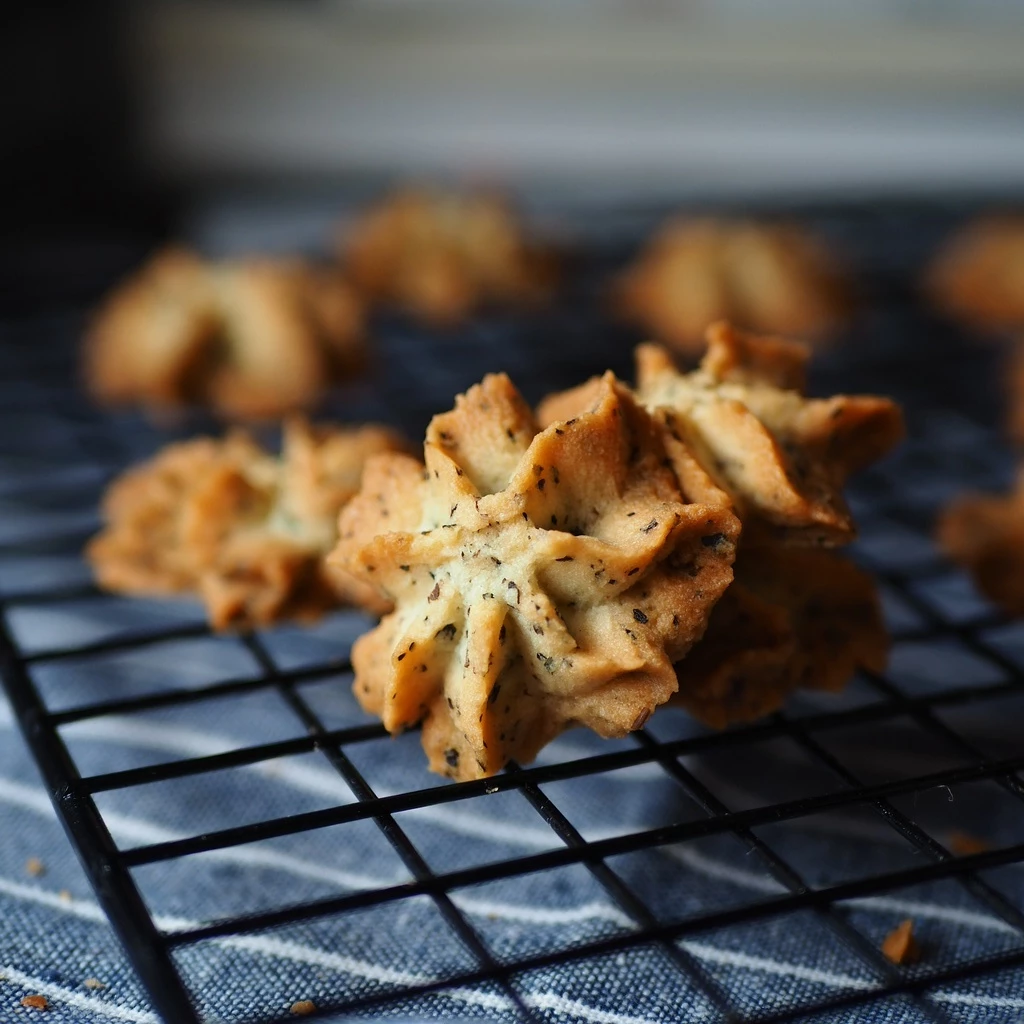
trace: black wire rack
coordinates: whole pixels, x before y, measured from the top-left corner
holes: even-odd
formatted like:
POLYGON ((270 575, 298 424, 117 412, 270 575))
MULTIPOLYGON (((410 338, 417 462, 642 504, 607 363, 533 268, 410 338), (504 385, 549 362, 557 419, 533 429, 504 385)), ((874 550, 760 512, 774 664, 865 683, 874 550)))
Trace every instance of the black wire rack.
MULTIPOLYGON (((96 524, 66 514, 69 508, 93 509, 104 484, 119 469, 196 424, 159 429, 129 416, 102 415, 81 398, 71 367, 81 320, 57 314, 4 324, 0 347, 0 500, 39 517, 35 535, 0 543, 0 675, 67 833, 156 1010, 170 1024, 199 1021, 198 1005, 183 980, 174 955, 202 943, 426 897, 469 956, 470 966, 440 980, 318 1001, 317 1014, 370 1014, 426 994, 475 985, 494 986, 525 1022, 540 1019, 516 980, 526 973, 644 947, 658 949, 724 1021, 826 1019, 902 996, 926 1020, 951 1020, 948 1010, 927 997, 938 988, 1024 966, 1024 911, 992 879, 993 870, 1024 861, 1024 841, 957 852, 906 802, 926 792, 983 782, 999 786, 1024 820, 1024 752, 988 743, 983 722, 1024 685, 1021 662, 989 639, 1003 620, 980 603, 967 614, 950 610, 928 585, 951 573, 928 541, 936 507, 963 487, 997 488, 1007 482, 1012 462, 996 431, 996 349, 984 347, 923 309, 914 292, 914 269, 958 211, 842 208, 806 214, 846 249, 864 285, 862 310, 846 344, 825 355, 816 369, 818 389, 893 392, 906 403, 912 436, 899 453, 863 476, 851 491, 864 537, 855 554, 910 615, 893 623, 895 654, 908 645, 967 653, 989 673, 910 688, 897 672, 858 679, 871 700, 820 704, 719 733, 697 730, 673 739, 649 725, 625 743, 570 761, 511 767, 496 778, 455 785, 413 774, 404 790, 379 796, 356 752, 386 734, 377 724, 330 725, 307 696, 308 685, 344 677, 349 665, 334 659, 293 668, 283 665, 260 633, 240 638, 260 671, 185 688, 160 689, 52 709, 35 681, 39 666, 207 635, 199 619, 171 628, 121 630, 96 640, 23 650, 10 623, 17 610, 105 599, 86 578, 20 590, 4 559, 29 554, 75 554, 96 524), (138 870, 273 838, 373 823, 408 871, 408 881, 300 903, 272 905, 173 932, 158 926, 139 889, 138 870), (96 797, 168 780, 185 780, 200 793, 209 774, 318 751, 352 790, 354 801, 126 848, 116 845, 96 797), (684 939, 731 926, 764 924, 798 912, 811 913, 878 981, 820 999, 753 1015, 688 951, 684 939), (297 735, 223 752, 85 773, 62 735, 72 724, 174 707, 202 707, 265 691, 277 692, 295 715, 297 735), (580 865, 633 926, 623 932, 552 949, 499 958, 453 896, 478 883, 519 879, 580 865), (845 904, 941 879, 961 887, 1021 940, 988 955, 952 955, 943 964, 910 970, 888 962, 845 904), (668 921, 614 864, 622 856, 715 835, 733 838, 776 883, 777 891, 668 921), (551 849, 471 866, 431 864, 401 820, 401 813, 511 791, 520 794, 552 831, 551 849), (765 827, 854 808, 873 815, 917 851, 913 865, 816 886, 769 838, 765 827), (551 786, 641 764, 659 769, 698 811, 652 828, 588 840, 551 786), (830 781, 813 794, 783 793, 749 807, 729 807, 694 766, 702 757, 725 756, 739 762, 754 745, 781 738, 791 742, 830 781), (852 728, 885 728, 898 718, 957 755, 955 766, 883 776, 866 770, 835 738, 852 728), (973 726, 961 728, 956 714, 967 709, 973 726)), ((427 335, 397 318, 378 324, 380 374, 343 396, 345 418, 389 418, 418 433, 430 414, 495 364, 509 370, 531 399, 609 365, 628 376, 630 337, 601 317, 595 284, 626 248, 596 246, 564 304, 526 321, 493 317, 453 335, 427 335)))

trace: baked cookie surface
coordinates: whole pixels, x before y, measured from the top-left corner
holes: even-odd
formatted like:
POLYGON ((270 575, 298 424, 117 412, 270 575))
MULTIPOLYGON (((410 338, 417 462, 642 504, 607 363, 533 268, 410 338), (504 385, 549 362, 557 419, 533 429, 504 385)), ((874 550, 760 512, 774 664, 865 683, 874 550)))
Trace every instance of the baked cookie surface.
MULTIPOLYGON (((893 401, 882 397, 842 395, 824 399, 804 397, 806 348, 798 343, 746 334, 722 322, 707 328, 707 350, 697 371, 679 372, 666 350, 650 344, 637 347, 637 396, 665 428, 667 453, 683 485, 706 500, 730 503, 744 522, 744 544, 770 543, 839 545, 854 539, 855 527, 841 490, 849 476, 889 451, 903 436, 902 415, 893 401)), ((590 382, 577 389, 547 398, 537 411, 542 424, 586 406, 595 384, 590 382)))
MULTIPOLYGON (((903 435, 902 413, 889 399, 858 395, 809 400, 804 394, 807 348, 788 340, 747 334, 718 323, 707 330, 708 349, 697 371, 681 373, 665 350, 649 344, 637 347, 638 397, 662 431, 667 459, 683 491, 693 499, 733 509, 743 523, 734 581, 713 609, 706 634, 677 666, 680 690, 670 699, 713 728, 750 720, 778 709, 790 693, 801 687, 838 691, 858 668, 880 671, 886 661, 888 641, 874 581, 851 562, 827 549, 852 541, 856 528, 842 492, 848 476, 886 453, 903 435)), ((548 397, 537 410, 542 425, 593 407, 601 382, 595 378, 577 388, 548 397)))
POLYGON ((222 263, 210 262, 185 249, 164 249, 114 291, 97 314, 85 341, 84 366, 87 385, 94 396, 107 403, 136 403, 160 409, 190 404, 208 406, 227 417, 248 418, 272 417, 314 405, 333 381, 353 372, 362 358, 362 308, 355 294, 337 272, 313 267, 297 260, 253 259, 222 263))
POLYGON ((667 463, 659 426, 612 375, 602 378, 592 408, 542 429, 507 377, 493 374, 458 399, 454 411, 434 417, 426 433, 425 465, 408 456, 388 454, 369 460, 360 493, 341 513, 338 546, 330 561, 364 582, 375 584, 396 609, 353 648, 356 697, 394 733, 421 723, 431 769, 460 780, 492 775, 512 759, 526 761, 562 730, 581 723, 608 737, 638 728, 678 687, 674 665, 703 634, 711 609, 730 582, 739 522, 726 507, 687 500, 667 463))
POLYGON ((1024 616, 1024 474, 1019 474, 1015 489, 1007 495, 969 495, 956 499, 943 512, 937 525, 937 541, 948 557, 969 572, 978 590, 1009 614, 1016 617, 1024 616))
POLYGON ((839 328, 848 317, 848 288, 844 276, 828 250, 801 227, 742 221, 677 218, 666 223, 618 283, 615 297, 622 314, 643 324, 655 339, 688 356, 701 353, 706 327, 716 320, 727 319, 751 330, 795 335, 807 339, 817 339, 839 328))
POLYGON ((399 438, 386 429, 372 426, 351 430, 313 428, 298 420, 286 424, 282 456, 268 454, 245 433, 236 430, 221 440, 203 438, 169 446, 150 461, 128 471, 112 483, 104 499, 105 529, 88 544, 87 554, 99 584, 108 590, 141 595, 195 593, 205 602, 212 628, 250 627, 291 619, 311 619, 342 603, 358 603, 381 612, 385 607, 374 591, 324 564, 323 558, 336 542, 338 510, 358 489, 363 465, 369 454, 403 447, 399 438))
POLYGON ((935 257, 926 273, 925 289, 935 302, 953 315, 988 328, 1024 328, 1024 214, 1004 214, 977 218, 956 232, 935 257))
POLYGON ((522 228, 508 206, 496 196, 410 189, 397 193, 363 215, 341 241, 342 258, 355 285, 370 301, 396 304, 429 323, 442 326, 458 323, 483 306, 491 304, 532 304, 546 297, 554 269, 549 258, 527 241, 522 228))
POLYGON ((839 691, 858 668, 882 672, 888 656, 889 641, 874 580, 842 555, 827 550, 775 547, 741 550, 734 567, 735 579, 712 613, 707 633, 678 668, 681 689, 672 699, 706 724, 716 728, 754 719, 779 709, 790 694, 800 688, 839 691))

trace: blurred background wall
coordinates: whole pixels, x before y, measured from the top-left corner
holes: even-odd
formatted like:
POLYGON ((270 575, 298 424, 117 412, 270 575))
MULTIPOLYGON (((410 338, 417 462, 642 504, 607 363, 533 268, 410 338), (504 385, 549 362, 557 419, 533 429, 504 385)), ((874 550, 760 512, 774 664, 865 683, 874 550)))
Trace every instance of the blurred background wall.
MULTIPOLYGON (((148 3, 52 1, 44 5, 22 5, 5 14, 0 43, 0 305, 59 286, 88 293, 108 271, 96 255, 95 234, 119 238, 134 253, 154 237, 174 232, 198 205, 224 212, 224 196, 292 197, 280 224, 312 245, 324 211, 307 209, 308 232, 294 233, 307 198, 376 191, 393 178, 434 174, 493 181, 567 202, 646 198, 783 197, 990 194, 1015 199, 1024 194, 1024 4, 1017 0, 490 0, 154 0, 148 3), (75 239, 91 237, 88 260, 75 239)), ((254 204, 269 216, 270 205, 261 198, 235 204, 237 223, 251 223, 254 204)), ((273 244, 271 229, 258 243, 273 244)))
POLYGON ((313 0, 303 3, 179 3, 145 4, 134 21, 134 79, 147 98, 145 140, 153 166, 176 178, 212 175, 276 178, 403 170, 526 177, 635 190, 935 189, 1014 186, 1024 182, 1024 4, 1016 0, 779 0, 548 0, 313 0))

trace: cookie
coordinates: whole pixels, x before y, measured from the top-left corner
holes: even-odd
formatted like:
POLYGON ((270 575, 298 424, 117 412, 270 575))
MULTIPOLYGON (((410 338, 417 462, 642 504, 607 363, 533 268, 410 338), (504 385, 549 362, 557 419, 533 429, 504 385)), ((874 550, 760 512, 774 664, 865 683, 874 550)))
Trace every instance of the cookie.
POLYGON ((935 257, 926 273, 925 289, 935 303, 954 316, 984 328, 1009 329, 1024 327, 1024 214, 977 217, 956 232, 935 257))
POLYGON ((551 258, 527 241, 522 228, 507 205, 495 196, 411 189, 397 193, 363 215, 341 238, 341 255, 353 282, 369 302, 395 304, 430 324, 443 327, 459 323, 485 305, 535 304, 550 291, 553 269, 551 258))
POLYGON ((803 229, 793 225, 772 225, 740 220, 675 218, 667 223, 654 237, 632 267, 618 280, 613 298, 621 313, 643 325, 655 339, 690 357, 702 352, 705 330, 713 321, 728 319, 749 330, 796 335, 809 340, 820 339, 840 328, 848 317, 849 291, 844 275, 827 249, 803 229))
POLYGON ((672 699, 708 726, 717 728, 752 720, 779 709, 789 695, 800 687, 839 692, 858 668, 878 672, 884 670, 890 646, 874 579, 847 559, 829 550, 775 547, 742 549, 734 566, 735 580, 712 612, 706 634, 679 666, 680 690, 672 699))
POLYGON ((361 704, 395 734, 419 723, 432 770, 462 780, 492 775, 512 759, 528 761, 552 738, 571 725, 585 725, 605 736, 620 736, 637 727, 678 688, 674 666, 704 633, 709 613, 729 583, 739 524, 728 508, 686 501, 666 460, 661 428, 610 373, 600 381, 592 408, 540 430, 532 412, 505 375, 492 375, 457 399, 455 410, 433 418, 424 445, 425 464, 405 455, 386 454, 369 459, 360 492, 341 513, 338 545, 329 562, 374 586, 396 609, 353 646, 354 691, 361 704))
POLYGON ((237 430, 221 440, 205 438, 168 446, 149 462, 129 470, 111 484, 103 503, 105 529, 89 543, 86 553, 100 585, 111 591, 143 595, 194 593, 203 598, 213 629, 260 626, 291 619, 309 620, 343 603, 357 603, 382 613, 387 608, 374 590, 323 563, 337 538, 337 513, 358 489, 363 465, 369 455, 402 447, 401 441, 387 429, 372 426, 351 430, 312 427, 298 420, 286 424, 281 458, 265 452, 246 434, 237 430))
MULTIPOLYGON (((681 373, 665 350, 649 344, 637 348, 637 395, 664 428, 666 449, 684 489, 704 500, 730 503, 744 523, 744 544, 841 545, 853 539, 856 530, 842 491, 848 476, 886 454, 903 436, 902 415, 891 399, 868 396, 836 396, 820 400, 803 396, 807 350, 796 342, 745 334, 722 322, 707 328, 707 350, 697 370, 681 373)), ((545 400, 537 412, 542 424, 587 406, 596 385, 592 383, 545 400)))
POLYGON ((84 368, 88 388, 100 400, 110 404, 135 403, 157 409, 187 405, 207 406, 230 418, 272 417, 314 405, 333 382, 353 372, 362 359, 362 309, 356 295, 337 272, 312 267, 297 260, 279 261, 256 259, 213 264, 184 249, 164 249, 114 291, 97 314, 85 341, 84 368))
POLYGON ((970 573, 978 590, 1010 615, 1017 617, 1024 616, 1024 474, 1020 474, 1014 492, 1004 496, 965 495, 951 503, 942 513, 937 526, 937 541, 948 557, 970 573))

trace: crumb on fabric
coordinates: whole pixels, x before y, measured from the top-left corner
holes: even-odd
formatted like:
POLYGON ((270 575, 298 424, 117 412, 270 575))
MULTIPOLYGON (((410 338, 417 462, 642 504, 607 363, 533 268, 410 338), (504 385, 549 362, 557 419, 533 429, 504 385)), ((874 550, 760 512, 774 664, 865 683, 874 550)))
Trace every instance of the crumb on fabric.
POLYGON ((967 832, 955 830, 948 834, 947 841, 948 850, 959 856, 965 856, 988 851, 991 847, 989 843, 967 832))
POLYGON ((22 998, 20 1001, 22 1007, 43 1011, 48 1009, 49 1005, 48 999, 42 995, 30 995, 22 998))
POLYGON ((294 1015, 308 1015, 316 1011, 316 1006, 314 1002, 310 1000, 299 1000, 292 1004, 289 1012, 294 1015))
POLYGON ((900 925, 887 935, 882 945, 882 953, 893 963, 902 965, 916 963, 920 957, 920 950, 913 933, 914 923, 912 919, 905 919, 900 925))
POLYGON ((103 989, 107 987, 105 983, 94 977, 89 977, 83 983, 84 987, 91 990, 103 989))
POLYGON ((39 877, 45 874, 46 869, 42 860, 37 857, 30 857, 26 862, 25 869, 28 874, 33 877, 39 877))
POLYGON ((73 899, 71 892, 67 889, 61 889, 58 894, 58 898, 63 902, 67 903, 71 903, 73 899))

